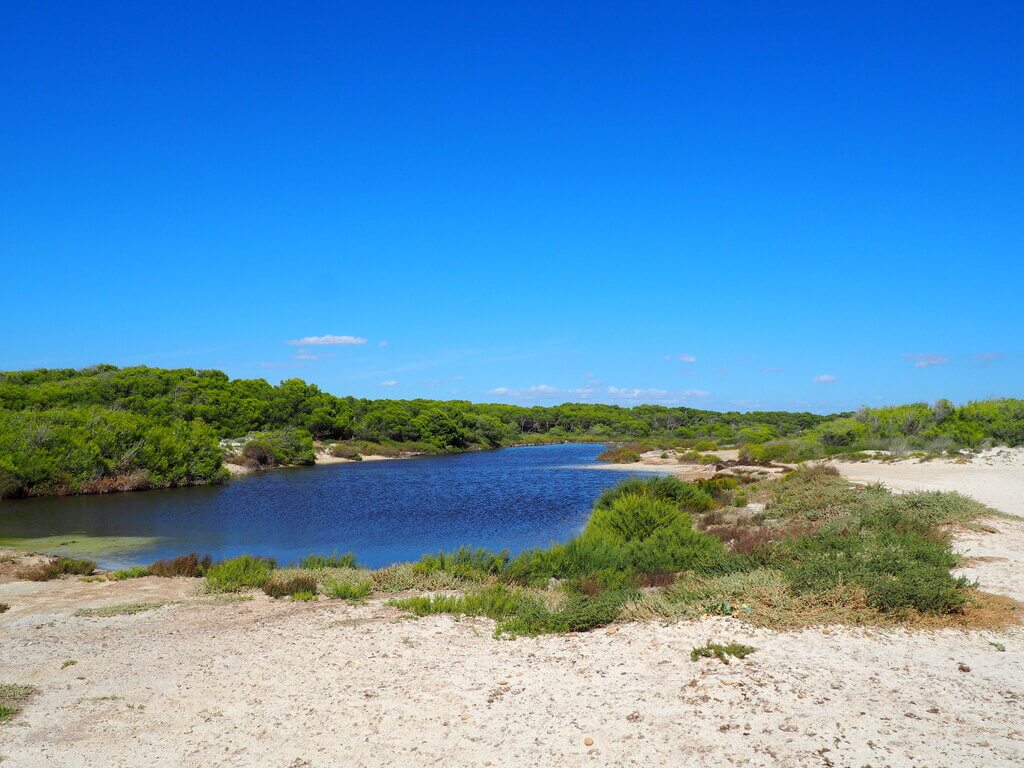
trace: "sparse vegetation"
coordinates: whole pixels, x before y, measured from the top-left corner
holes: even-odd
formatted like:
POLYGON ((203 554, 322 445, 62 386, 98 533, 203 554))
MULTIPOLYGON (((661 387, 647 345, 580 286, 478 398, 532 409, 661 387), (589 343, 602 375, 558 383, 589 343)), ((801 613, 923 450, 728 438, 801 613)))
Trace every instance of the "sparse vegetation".
POLYGON ((140 602, 90 608, 82 608, 75 611, 74 616, 79 617, 107 618, 119 616, 132 615, 156 609, 173 603, 166 602, 140 602))
POLYGON ((318 589, 317 580, 313 576, 301 573, 290 573, 285 571, 275 573, 267 578, 261 586, 264 593, 273 598, 279 598, 307 594, 314 595, 318 589))
POLYGON ((61 668, 62 670, 77 664, 77 660, 71 659, 67 659, 62 663, 61 668))
POLYGON ((19 711, 15 704, 23 701, 30 697, 36 690, 33 686, 8 683, 0 683, 0 724, 9 720, 19 711))
POLYGON ((94 560, 64 557, 55 557, 46 562, 19 570, 17 574, 19 579, 35 581, 46 581, 58 578, 63 575, 80 575, 87 576, 95 571, 96 565, 94 560))
POLYGON ((711 643, 701 647, 696 647, 691 650, 691 661, 697 661, 703 658, 717 658, 724 664, 728 665, 730 657, 743 659, 757 650, 753 647, 733 642, 726 645, 711 643))

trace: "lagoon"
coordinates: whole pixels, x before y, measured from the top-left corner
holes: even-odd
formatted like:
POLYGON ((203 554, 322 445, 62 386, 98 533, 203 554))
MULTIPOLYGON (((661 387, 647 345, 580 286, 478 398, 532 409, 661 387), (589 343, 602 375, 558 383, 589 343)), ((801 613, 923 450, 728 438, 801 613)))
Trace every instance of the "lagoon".
POLYGON ((108 495, 0 501, 0 539, 50 537, 44 551, 89 554, 106 567, 124 567, 195 551, 220 559, 246 553, 274 557, 284 565, 308 554, 353 551, 364 566, 379 567, 465 544, 515 552, 569 538, 582 530, 596 496, 625 477, 620 472, 595 472, 578 466, 592 463, 604 447, 594 443, 511 448, 435 457, 288 468, 237 478, 222 486, 172 489, 108 495))

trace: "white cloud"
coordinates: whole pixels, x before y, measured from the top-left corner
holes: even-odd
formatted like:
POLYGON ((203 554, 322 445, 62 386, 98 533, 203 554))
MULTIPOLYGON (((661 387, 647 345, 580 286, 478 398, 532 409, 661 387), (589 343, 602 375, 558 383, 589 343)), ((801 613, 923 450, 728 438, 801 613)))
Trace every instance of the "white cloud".
POLYGON ((382 348, 386 347, 390 344, 388 340, 382 340, 378 342, 378 346, 382 348))
POLYGON ((367 339, 362 337, 343 335, 324 335, 320 336, 310 336, 299 339, 287 341, 287 344, 294 346, 338 345, 363 345, 367 343, 367 339))
POLYGON ((395 380, 388 380, 380 382, 380 387, 392 387, 396 386, 400 383, 395 380))
POLYGON ((698 360, 696 357, 690 354, 684 354, 686 353, 677 355, 678 360, 685 363, 694 363, 698 360))
POLYGON ((912 362, 915 368, 922 368, 940 365, 943 365, 949 362, 949 358, 945 356, 934 354, 903 354, 902 359, 912 362))
POLYGON ((318 360, 320 356, 309 352, 303 349, 301 349, 295 354, 294 358, 297 360, 318 360))
POLYGON ((512 390, 506 387, 498 387, 489 391, 489 394, 503 396, 511 394, 512 390))
POLYGON ((838 376, 831 374, 821 374, 813 378, 813 382, 819 384, 826 384, 833 383, 838 381, 838 376))

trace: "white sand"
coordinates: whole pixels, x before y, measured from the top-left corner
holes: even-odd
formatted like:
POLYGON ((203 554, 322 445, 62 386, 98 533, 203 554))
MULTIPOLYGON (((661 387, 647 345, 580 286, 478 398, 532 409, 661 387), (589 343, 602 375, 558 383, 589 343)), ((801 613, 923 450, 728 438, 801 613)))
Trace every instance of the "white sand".
MULTIPOLYGON (((580 635, 494 641, 489 620, 454 620, 446 615, 411 621, 376 599, 363 607, 325 600, 314 603, 273 602, 260 593, 252 602, 214 603, 194 596, 195 580, 148 578, 122 582, 0 582, 0 599, 13 607, 0 617, 0 682, 32 683, 41 690, 10 723, 0 725, 0 753, 11 766, 173 766, 209 768, 235 766, 580 766, 1021 766, 1024 755, 1024 626, 1004 632, 916 632, 830 628, 781 633, 749 627, 730 617, 664 625, 631 623, 580 635), (152 600, 184 600, 149 613, 106 619, 73 617, 76 607, 152 600), (708 641, 745 642, 760 649, 743 662, 689 661, 689 650, 708 641)), ((987 589, 1024 599, 1024 521, 994 520, 995 533, 965 533, 958 545, 975 558, 965 570, 987 589)), ((946 482, 977 493, 972 466, 948 465, 946 482)), ((985 476, 1004 472, 993 464, 985 476)))
POLYGON ((1024 448, 1010 449, 1003 448, 990 450, 975 456, 966 465, 945 460, 933 460, 924 462, 914 459, 890 463, 872 462, 855 463, 831 462, 846 477, 856 482, 881 482, 893 490, 906 491, 929 490, 958 491, 1003 512, 1024 517, 1024 448))

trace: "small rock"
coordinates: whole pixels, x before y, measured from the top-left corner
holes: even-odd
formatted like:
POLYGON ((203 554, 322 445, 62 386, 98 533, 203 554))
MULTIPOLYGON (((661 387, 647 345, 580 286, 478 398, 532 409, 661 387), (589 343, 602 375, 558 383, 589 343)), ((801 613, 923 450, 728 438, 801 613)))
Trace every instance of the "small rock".
POLYGON ((586 737, 583 742, 585 746, 591 746, 595 743, 594 742, 593 738, 589 737, 586 737))
POLYGON ((461 720, 464 721, 468 721, 470 718, 471 717, 467 714, 463 714, 461 717, 461 720))
POLYGON ((637 711, 635 711, 626 716, 626 720, 629 722, 639 722, 641 719, 641 714, 637 711))
POLYGON ((506 680, 499 680, 498 683, 499 686, 506 686, 510 683, 506 680))
POLYGON ((960 672, 969 673, 971 670, 970 666, 962 662, 958 662, 957 667, 960 672))

